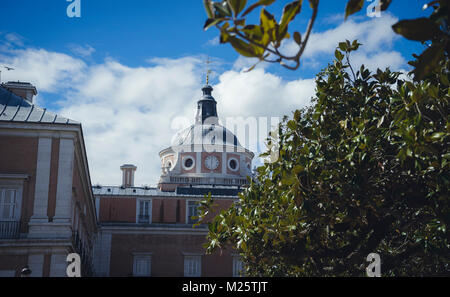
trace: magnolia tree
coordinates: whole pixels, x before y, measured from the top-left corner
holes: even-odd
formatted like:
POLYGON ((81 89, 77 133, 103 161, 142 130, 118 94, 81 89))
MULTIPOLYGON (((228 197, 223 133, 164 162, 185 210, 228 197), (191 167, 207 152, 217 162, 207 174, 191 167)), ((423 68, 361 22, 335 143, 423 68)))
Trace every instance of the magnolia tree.
MULTIPOLYGON (((381 256, 381 271, 383 276, 426 275, 450 275, 450 244, 447 229, 450 223, 449 192, 450 178, 449 169, 450 163, 449 82, 448 39, 445 26, 439 26, 439 30, 428 36, 422 35, 421 40, 430 40, 425 50, 412 65, 415 80, 404 80, 399 72, 378 69, 374 74, 363 66, 356 70, 351 64, 351 53, 361 46, 357 41, 339 43, 335 52, 335 60, 316 76, 316 92, 310 107, 295 111, 281 123, 275 137, 268 137, 269 147, 277 147, 279 158, 258 168, 256 177, 250 181, 250 186, 239 195, 239 200, 233 207, 221 211, 210 224, 206 247, 208 252, 226 248, 236 249, 244 260, 246 276, 363 276, 366 272, 366 257, 372 252, 381 256), (430 58, 428 65, 422 63, 430 58)), ((262 9, 260 29, 263 35, 244 33, 251 28, 236 17, 243 10, 245 1, 225 1, 215 5, 208 12, 209 16, 225 18, 213 23, 221 30, 221 42, 230 42, 236 50, 244 54, 236 39, 262 38, 269 49, 274 50, 277 34, 268 34, 265 8, 262 9), (225 22, 232 22, 234 27, 227 26, 225 22), (219 4, 225 11, 219 14, 219 4)), ((446 23, 448 15, 442 16, 442 11, 448 11, 448 1, 433 1, 435 13, 424 21, 400 21, 393 29, 406 37, 418 22, 430 24, 446 23)), ((214 209, 214 202, 209 195, 201 204, 201 219, 214 209)), ((347 15, 361 8, 361 1, 348 1, 347 15)), ((259 46, 247 41, 255 51, 251 55, 266 59, 259 46)), ((243 16, 255 8, 275 1, 259 1, 244 12, 243 16)), ((285 32, 281 22, 272 22, 274 32, 285 32)), ((285 13, 302 4, 301 0, 285 7, 285 13)), ((287 24, 299 12, 295 10, 287 19, 287 24)), ((310 1, 311 6, 317 10, 318 1, 310 1)), ((274 154, 270 149, 264 155, 274 154)))

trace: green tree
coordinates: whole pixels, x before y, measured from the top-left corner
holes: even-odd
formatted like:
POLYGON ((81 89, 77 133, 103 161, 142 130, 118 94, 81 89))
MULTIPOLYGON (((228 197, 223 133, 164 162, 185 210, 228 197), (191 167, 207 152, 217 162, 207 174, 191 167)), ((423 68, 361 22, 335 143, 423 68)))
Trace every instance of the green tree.
MULTIPOLYGON (((347 41, 339 44, 334 62, 316 76, 316 95, 312 106, 303 110, 296 110, 291 118, 286 117, 279 127, 277 137, 270 137, 267 141, 278 143, 279 159, 258 168, 258 175, 242 194, 236 206, 220 212, 209 225, 207 250, 211 252, 231 245, 239 251, 245 263, 247 276, 365 276, 366 256, 373 251, 381 255, 381 268, 383 276, 423 275, 450 275, 450 243, 447 229, 450 223, 449 194, 450 135, 449 112, 449 59, 440 60, 438 68, 427 79, 417 82, 400 79, 400 73, 388 70, 372 73, 363 66, 354 74, 349 61, 350 53, 359 47, 360 43, 347 41)), ((212 202, 211 197, 202 203, 202 215, 207 214, 212 202)))

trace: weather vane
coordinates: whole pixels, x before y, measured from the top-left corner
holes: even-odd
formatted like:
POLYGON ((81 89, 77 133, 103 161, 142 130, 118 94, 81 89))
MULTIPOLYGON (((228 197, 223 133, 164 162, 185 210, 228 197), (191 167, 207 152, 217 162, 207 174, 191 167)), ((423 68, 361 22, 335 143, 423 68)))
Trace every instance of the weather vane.
POLYGON ((206 85, 209 85, 209 77, 212 71, 210 70, 209 66, 211 63, 210 58, 209 60, 209 56, 206 61, 206 85))

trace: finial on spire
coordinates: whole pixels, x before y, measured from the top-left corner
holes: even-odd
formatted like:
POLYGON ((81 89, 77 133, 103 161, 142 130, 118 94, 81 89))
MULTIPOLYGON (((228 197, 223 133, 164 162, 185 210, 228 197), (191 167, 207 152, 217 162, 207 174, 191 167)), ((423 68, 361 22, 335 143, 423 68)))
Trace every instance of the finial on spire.
POLYGON ((206 61, 206 85, 209 85, 209 75, 210 75, 212 71, 210 70, 209 66, 211 62, 209 58, 209 56, 206 61))

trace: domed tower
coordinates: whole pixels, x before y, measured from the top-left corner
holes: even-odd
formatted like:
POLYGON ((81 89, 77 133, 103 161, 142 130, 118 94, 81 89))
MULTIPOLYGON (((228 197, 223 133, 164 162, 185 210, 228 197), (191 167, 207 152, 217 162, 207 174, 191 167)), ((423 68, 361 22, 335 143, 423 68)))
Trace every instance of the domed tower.
POLYGON ((180 187, 191 187, 211 186, 215 187, 226 186, 244 186, 248 183, 247 176, 251 175, 252 161, 255 154, 241 146, 236 136, 223 126, 219 125, 217 111, 217 103, 212 94, 213 88, 207 84, 202 88, 203 96, 197 103, 197 112, 194 125, 182 130, 176 134, 172 141, 172 145, 160 152, 162 174, 159 183, 159 188, 163 191, 174 191, 180 187))

